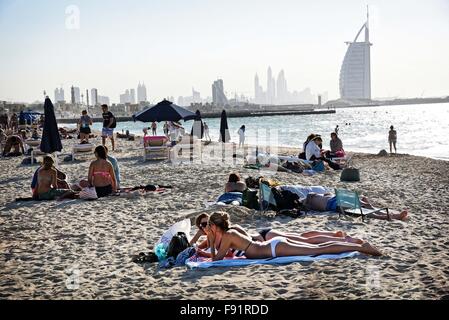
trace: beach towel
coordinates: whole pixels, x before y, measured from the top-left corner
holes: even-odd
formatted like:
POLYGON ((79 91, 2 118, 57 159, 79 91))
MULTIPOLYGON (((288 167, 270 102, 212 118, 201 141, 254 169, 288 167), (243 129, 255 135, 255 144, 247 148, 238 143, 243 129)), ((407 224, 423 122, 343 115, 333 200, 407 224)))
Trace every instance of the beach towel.
POLYGON ((226 258, 223 260, 213 262, 210 258, 199 257, 196 255, 193 256, 186 261, 187 266, 192 269, 208 268, 217 267, 225 267, 244 266, 260 264, 271 265, 276 265, 289 264, 295 262, 310 262, 319 260, 330 259, 336 259, 351 258, 360 254, 357 252, 348 252, 344 253, 338 254, 333 254, 314 256, 300 256, 280 257, 264 259, 252 259, 233 257, 235 258, 226 258))

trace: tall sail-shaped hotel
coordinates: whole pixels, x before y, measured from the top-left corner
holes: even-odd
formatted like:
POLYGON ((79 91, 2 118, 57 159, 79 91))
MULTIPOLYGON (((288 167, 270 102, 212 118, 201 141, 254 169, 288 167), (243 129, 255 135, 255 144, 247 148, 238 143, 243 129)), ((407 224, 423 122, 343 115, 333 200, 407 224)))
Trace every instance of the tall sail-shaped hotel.
POLYGON ((367 15, 367 20, 360 30, 357 34, 355 40, 352 42, 347 42, 348 48, 340 72, 340 94, 342 99, 371 99, 371 81, 370 58, 370 50, 371 44, 369 40, 369 15, 367 15), (363 30, 365 31, 365 39, 362 43, 357 41, 363 30))

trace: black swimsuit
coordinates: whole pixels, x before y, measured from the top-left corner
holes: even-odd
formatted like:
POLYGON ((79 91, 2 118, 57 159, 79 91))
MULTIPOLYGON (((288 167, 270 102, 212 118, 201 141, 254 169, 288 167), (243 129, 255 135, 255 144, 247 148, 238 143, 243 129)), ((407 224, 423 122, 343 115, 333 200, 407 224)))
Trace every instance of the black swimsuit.
POLYGON ((266 236, 272 229, 270 228, 267 228, 260 230, 259 233, 263 239, 264 241, 268 241, 266 240, 266 236))

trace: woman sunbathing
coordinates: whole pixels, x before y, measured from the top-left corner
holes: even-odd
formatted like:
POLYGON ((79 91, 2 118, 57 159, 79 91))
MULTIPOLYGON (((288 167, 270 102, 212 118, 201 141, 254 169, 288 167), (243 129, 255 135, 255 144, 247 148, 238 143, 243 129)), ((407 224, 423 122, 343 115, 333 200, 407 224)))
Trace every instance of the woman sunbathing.
POLYGON ((330 242, 319 244, 306 244, 283 237, 277 237, 265 242, 255 242, 248 236, 243 235, 235 230, 230 228, 230 219, 228 214, 223 212, 217 212, 210 216, 208 225, 205 230, 207 235, 211 250, 212 261, 222 260, 227 255, 229 250, 231 249, 244 251, 247 258, 252 259, 259 259, 275 257, 311 255, 334 254, 356 251, 375 256, 381 256, 381 252, 367 242, 360 243, 336 242, 330 242), (218 247, 218 252, 216 252, 216 247, 218 247))
MULTIPOLYGON (((322 244, 332 242, 345 242, 362 244, 363 240, 351 237, 342 231, 331 232, 319 231, 310 231, 303 233, 282 232, 274 229, 263 229, 255 234, 251 234, 246 231, 240 225, 233 225, 228 229, 232 229, 238 232, 244 236, 249 237, 254 241, 263 242, 268 241, 276 237, 283 237, 298 242, 306 244, 322 244)), ((198 228, 198 231, 189 243, 193 245, 198 241, 201 236, 207 235, 207 229, 209 218, 209 214, 203 213, 197 217, 195 223, 198 228)), ((205 240, 198 245, 198 249, 200 249, 200 255, 210 257, 210 254, 203 251, 205 249, 209 248, 208 240, 205 240)), ((244 254, 238 250, 230 250, 229 256, 235 255, 236 256, 240 256, 244 254)), ((221 235, 217 236, 216 243, 221 243, 221 235)))

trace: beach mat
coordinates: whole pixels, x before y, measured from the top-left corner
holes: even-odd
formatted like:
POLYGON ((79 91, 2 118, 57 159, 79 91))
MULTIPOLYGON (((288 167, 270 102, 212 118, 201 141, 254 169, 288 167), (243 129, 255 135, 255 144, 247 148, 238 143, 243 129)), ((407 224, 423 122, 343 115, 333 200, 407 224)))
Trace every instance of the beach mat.
POLYGON ((335 260, 336 259, 351 258, 360 254, 357 252, 347 252, 345 253, 337 254, 333 254, 314 256, 300 256, 280 257, 265 259, 257 259, 235 258, 221 260, 212 262, 210 258, 198 258, 195 256, 187 260, 186 263, 187 266, 192 269, 208 268, 217 267, 229 267, 244 266, 261 264, 268 265, 278 265, 289 264, 295 262, 310 262, 320 260, 331 259, 335 260))

